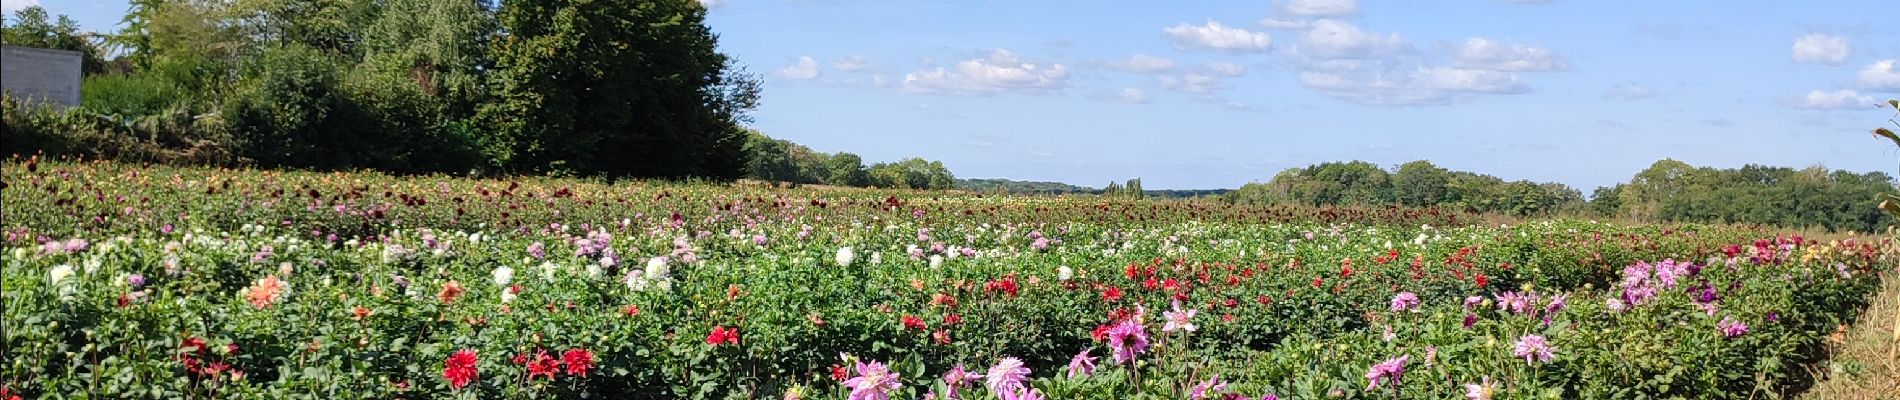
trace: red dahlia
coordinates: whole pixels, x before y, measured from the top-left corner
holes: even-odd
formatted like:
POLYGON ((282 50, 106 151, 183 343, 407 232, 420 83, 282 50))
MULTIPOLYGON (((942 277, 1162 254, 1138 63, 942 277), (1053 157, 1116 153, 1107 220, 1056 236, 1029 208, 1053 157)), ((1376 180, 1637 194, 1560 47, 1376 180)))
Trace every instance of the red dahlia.
POLYGON ((445 369, 442 376, 448 380, 451 386, 458 389, 464 387, 477 377, 477 355, 475 351, 468 349, 462 349, 452 354, 445 362, 445 369))

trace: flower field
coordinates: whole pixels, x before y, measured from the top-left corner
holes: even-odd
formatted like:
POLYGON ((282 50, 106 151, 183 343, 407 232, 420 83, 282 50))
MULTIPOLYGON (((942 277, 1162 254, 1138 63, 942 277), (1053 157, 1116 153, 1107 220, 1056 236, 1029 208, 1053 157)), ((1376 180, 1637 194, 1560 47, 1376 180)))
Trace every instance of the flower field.
POLYGON ((698 184, 525 178, 490 180, 355 173, 277 172, 9 160, 1 170, 5 239, 0 282, 4 295, 4 398, 801 398, 805 399, 1334 398, 1767 398, 1792 396, 1808 385, 1825 336, 1853 318, 1900 255, 1887 236, 1812 240, 1762 229, 1696 225, 1619 225, 1567 219, 1480 225, 1478 216, 1431 209, 1327 209, 1239 206, 1213 202, 1034 197, 846 189, 786 189, 698 184))

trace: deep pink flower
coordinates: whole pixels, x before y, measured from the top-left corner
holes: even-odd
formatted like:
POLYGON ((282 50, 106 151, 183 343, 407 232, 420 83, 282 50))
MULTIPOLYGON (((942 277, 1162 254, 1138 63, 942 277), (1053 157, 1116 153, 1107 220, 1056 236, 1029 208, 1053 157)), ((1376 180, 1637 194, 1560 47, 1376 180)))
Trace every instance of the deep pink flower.
POLYGON ((1144 326, 1132 320, 1127 320, 1116 325, 1107 332, 1109 346, 1113 351, 1112 356, 1116 363, 1120 364, 1133 362, 1138 354, 1146 352, 1149 345, 1149 337, 1144 326))

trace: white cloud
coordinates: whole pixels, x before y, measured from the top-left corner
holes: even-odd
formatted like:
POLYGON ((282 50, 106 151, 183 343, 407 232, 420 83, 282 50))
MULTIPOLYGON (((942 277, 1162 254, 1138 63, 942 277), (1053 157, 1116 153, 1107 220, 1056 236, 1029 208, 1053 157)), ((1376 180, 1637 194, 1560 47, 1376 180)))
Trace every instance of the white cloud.
POLYGON ((1796 39, 1792 48, 1792 57, 1796 62, 1817 63, 1832 65, 1842 65, 1852 50, 1846 38, 1823 34, 1810 34, 1796 39))
POLYGON ((941 67, 913 72, 906 74, 902 83, 903 90, 928 94, 963 95, 990 95, 1006 92, 1040 93, 1058 91, 1067 87, 1068 68, 1061 64, 1041 64, 1026 62, 1006 50, 998 49, 985 58, 973 59, 957 62, 951 71, 941 67))
POLYGON ((1184 23, 1162 30, 1176 49, 1208 49, 1229 52, 1261 52, 1269 47, 1271 40, 1269 34, 1249 31, 1241 28, 1226 26, 1211 20, 1202 25, 1197 26, 1184 23))
MULTIPOLYGON (((729 0, 698 0, 700 4, 704 7, 708 9, 713 9, 721 7, 725 5, 729 0)), ((37 1, 35 0, 28 0, 31 1, 37 1)))
POLYGON ((1311 25, 1311 21, 1306 20, 1288 19, 1284 19, 1270 17, 1259 20, 1259 25, 1263 27, 1272 29, 1295 30, 1301 30, 1308 29, 1311 25))
POLYGON ((1189 73, 1179 76, 1164 76, 1157 78, 1157 82, 1164 88, 1201 95, 1209 95, 1228 86, 1219 76, 1195 72, 1197 73, 1189 73))
POLYGON ((1546 48, 1519 44, 1506 44, 1485 38, 1470 38, 1455 50, 1454 57, 1460 67, 1482 69, 1491 69, 1511 71, 1552 71, 1566 69, 1566 63, 1546 48))
POLYGON ((1644 99, 1658 97, 1660 93, 1650 88, 1634 83, 1629 83, 1625 84, 1615 84, 1601 96, 1605 99, 1632 100, 1644 99))
POLYGON ((1127 60, 1113 61, 1109 63, 1109 67, 1131 72, 1146 73, 1161 72, 1171 70, 1175 67, 1175 63, 1170 59, 1143 54, 1136 54, 1127 60))
POLYGON ((1381 34, 1363 30, 1347 22, 1335 20, 1319 20, 1313 22, 1311 29, 1304 33, 1296 50, 1297 53, 1321 59, 1358 59, 1377 58, 1408 51, 1409 47, 1398 34, 1381 34))
POLYGON ((1870 109, 1876 106, 1876 102, 1871 96, 1865 95, 1853 90, 1840 90, 1829 92, 1815 89, 1805 96, 1787 101, 1784 103, 1795 108, 1818 110, 1837 110, 1870 109))
POLYGON ((1331 17, 1348 15, 1356 13, 1358 9, 1354 0, 1286 0, 1282 5, 1281 10, 1292 15, 1312 17, 1331 17))
POLYGON ((1863 69, 1859 73, 1860 82, 1868 88, 1890 90, 1900 90, 1900 68, 1897 68, 1895 59, 1885 59, 1877 62, 1863 69))
POLYGON ((1336 71, 1305 71, 1300 76, 1301 84, 1326 95, 1357 104, 1376 106, 1404 106, 1446 104, 1482 94, 1516 94, 1527 93, 1531 90, 1513 73, 1501 71, 1438 67, 1423 67, 1402 72, 1372 72, 1352 70, 1336 71))
POLYGON ((806 56, 802 56, 790 66, 774 71, 775 75, 786 79, 803 80, 817 79, 820 75, 818 64, 812 57, 806 56))
POLYGON ((0 0, 0 11, 4 11, 7 15, 5 17, 9 19, 13 18, 12 13, 19 10, 30 7, 39 5, 39 0, 0 0))
POLYGON ((831 68, 838 71, 851 72, 855 72, 869 70, 872 65, 870 61, 864 57, 859 55, 852 55, 835 60, 830 64, 831 68))
POLYGON ((1108 101, 1131 104, 1146 104, 1151 102, 1152 100, 1144 90, 1137 88, 1124 88, 1111 94, 1106 94, 1098 97, 1108 101))
POLYGON ((1228 62, 1214 62, 1206 65, 1204 69, 1210 73, 1218 76, 1231 77, 1240 76, 1246 73, 1245 67, 1239 64, 1228 62))

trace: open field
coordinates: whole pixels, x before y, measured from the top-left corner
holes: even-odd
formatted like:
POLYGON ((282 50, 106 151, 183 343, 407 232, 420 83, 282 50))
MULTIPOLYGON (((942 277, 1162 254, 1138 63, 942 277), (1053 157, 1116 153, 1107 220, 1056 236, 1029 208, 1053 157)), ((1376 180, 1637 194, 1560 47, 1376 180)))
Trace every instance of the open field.
POLYGON ((1788 398, 1809 388, 1829 335, 1867 306, 1900 253, 1886 236, 1811 240, 1767 230, 1701 225, 1632 225, 1558 219, 1493 226, 1472 215, 1430 210, 1234 206, 1218 202, 991 196, 863 189, 791 189, 641 182, 615 184, 559 179, 475 180, 431 176, 255 171, 11 160, 0 171, 4 210, 4 353, 0 385, 24 398, 923 398, 1448 398, 1494 394, 1499 398, 1788 398))

